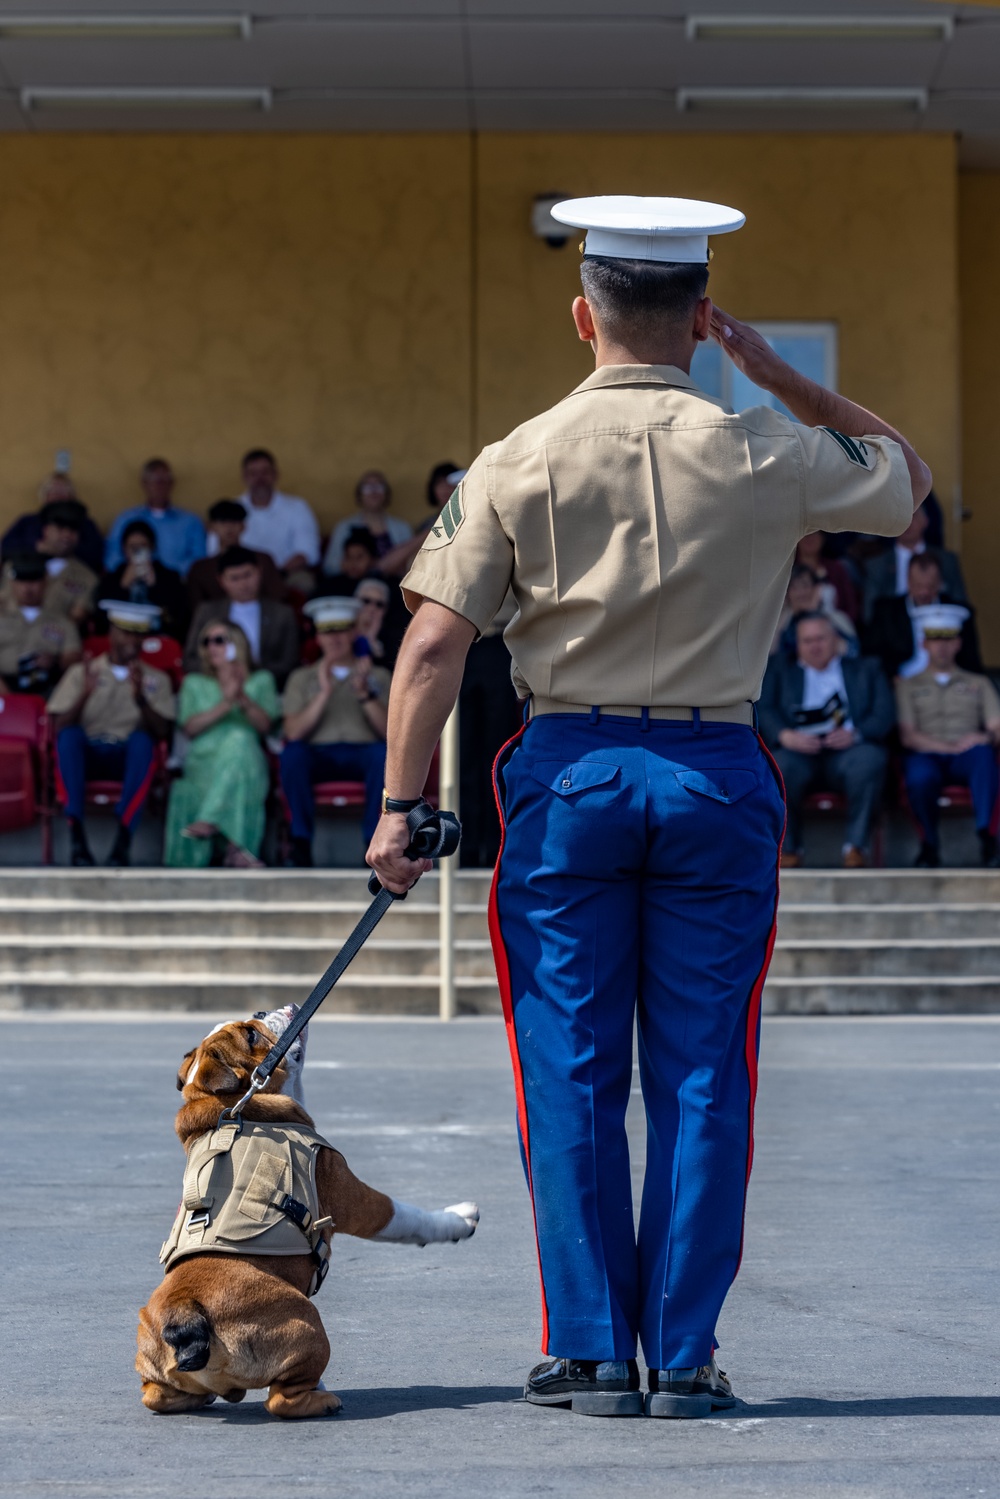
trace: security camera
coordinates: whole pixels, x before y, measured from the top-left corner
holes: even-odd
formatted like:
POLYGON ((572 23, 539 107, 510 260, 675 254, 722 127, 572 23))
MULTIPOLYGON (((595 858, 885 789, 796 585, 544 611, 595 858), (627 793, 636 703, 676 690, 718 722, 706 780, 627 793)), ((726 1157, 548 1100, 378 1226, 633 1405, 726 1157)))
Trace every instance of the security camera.
POLYGON ((563 247, 572 236, 573 232, 572 228, 554 219, 551 213, 552 207, 572 195, 564 193, 547 193, 538 195, 534 198, 531 214, 531 226, 533 234, 544 241, 553 249, 563 247))

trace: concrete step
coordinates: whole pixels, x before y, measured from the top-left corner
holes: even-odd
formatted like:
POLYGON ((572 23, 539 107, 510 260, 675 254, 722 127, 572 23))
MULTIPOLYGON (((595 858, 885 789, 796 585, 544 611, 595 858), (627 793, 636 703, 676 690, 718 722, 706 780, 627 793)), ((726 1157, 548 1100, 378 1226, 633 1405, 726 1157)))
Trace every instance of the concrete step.
POLYGON ((793 904, 783 899, 779 907, 778 934, 779 941, 808 939, 819 943, 839 939, 902 939, 995 938, 1000 932, 1000 912, 996 905, 987 903, 933 903, 852 905, 840 904, 793 904))
POLYGON ((780 880, 782 903, 869 905, 948 902, 993 903, 1000 905, 1000 870, 955 868, 934 870, 903 869, 850 871, 844 870, 790 870, 782 872, 780 880))
MULTIPOLYGON (((10 899, 27 900, 151 901, 238 902, 265 906, 275 903, 311 904, 347 901, 368 902, 367 871, 338 869, 233 871, 221 870, 184 871, 165 869, 97 869, 39 868, 17 869, 0 867, 0 904, 10 899)), ((490 871, 460 870, 456 872, 456 901, 467 903, 486 904, 492 876, 490 871)), ((439 875, 432 873, 424 876, 399 905, 437 906, 439 875)))
POLYGON ((768 1014, 832 1015, 841 1014, 1000 1014, 1000 973, 993 977, 956 975, 935 980, 915 977, 885 978, 863 981, 856 977, 820 978, 810 981, 769 977, 763 993, 763 1013, 768 1014))
MULTIPOLYGON (((0 1012, 71 1009, 197 1012, 244 1014, 250 1009, 270 1008, 304 999, 309 989, 300 976, 264 975, 253 972, 193 973, 180 976, 132 975, 97 970, 87 973, 55 972, 38 976, 14 974, 0 969, 0 1012)), ((436 1015, 438 1010, 438 980, 427 975, 414 975, 393 980, 380 975, 356 975, 352 972, 344 977, 324 1002, 324 1014, 436 1015)), ((458 978, 457 1005, 460 1014, 499 1014, 501 1006, 495 978, 458 978)))
MULTIPOLYGON (((220 934, 255 942, 292 938, 322 942, 334 950, 356 925, 366 907, 366 902, 293 903, 277 902, 267 905, 234 901, 164 901, 18 900, 12 897, 0 904, 0 937, 46 940, 50 937, 123 939, 132 935, 158 935, 161 939, 192 938, 210 939, 220 934)), ((434 938, 438 929, 438 908, 434 905, 405 902, 392 906, 377 930, 398 939, 434 938)), ((464 904, 456 907, 456 933, 462 939, 484 938, 487 930, 486 907, 464 904)))
POLYGON ((1000 941, 977 939, 898 940, 799 941, 785 942, 779 938, 775 947, 768 979, 853 978, 862 984, 885 977, 938 979, 958 975, 969 977, 1000 974, 1000 941))
MULTIPOLYGON (((0 971, 7 975, 84 974, 96 970, 106 977, 148 975, 157 978, 227 972, 252 973, 263 978, 286 975, 297 979, 304 992, 313 984, 337 953, 337 941, 281 937, 262 941, 229 936, 206 939, 183 936, 167 942, 162 936, 97 937, 55 937, 44 940, 5 939, 0 957, 0 971)), ((384 940, 374 936, 366 943, 350 965, 350 975, 380 975, 393 980, 419 975, 433 977, 439 973, 439 942, 435 939, 384 940)), ((456 944, 456 972, 463 977, 496 978, 489 940, 459 940, 456 944)))

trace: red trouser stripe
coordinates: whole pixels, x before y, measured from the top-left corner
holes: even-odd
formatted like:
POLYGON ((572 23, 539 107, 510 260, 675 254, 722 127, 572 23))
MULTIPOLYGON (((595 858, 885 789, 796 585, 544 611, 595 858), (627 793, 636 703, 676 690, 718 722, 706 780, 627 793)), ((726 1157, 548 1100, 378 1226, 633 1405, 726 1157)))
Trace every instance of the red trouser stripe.
POLYGON ((488 910, 489 929, 512 1063, 520 1131, 527 1168, 528 1187, 531 1201, 541 1293, 542 1333, 541 1352, 548 1354, 548 1312, 537 1227, 531 1166, 529 1130, 523 1074, 514 1021, 509 962, 500 927, 497 895, 500 870, 506 838, 506 822, 498 784, 498 772, 502 759, 520 739, 526 726, 522 726, 500 750, 495 760, 493 770, 493 786, 501 830, 501 843, 490 891, 488 910))
MULTIPOLYGON (((737 1264, 737 1275, 742 1261, 745 1235, 746 1200, 754 1154, 754 1115, 758 1081, 757 1034, 763 990, 772 956, 776 936, 780 875, 780 855, 787 823, 787 812, 776 852, 774 910, 763 962, 752 991, 748 1008, 745 1044, 745 1053, 749 1084, 749 1104, 748 1137, 743 1220, 739 1256, 737 1264)), ((785 801, 784 785, 780 770, 760 736, 758 735, 760 746, 770 765, 785 801)))
POLYGON ((124 827, 129 827, 133 819, 141 809, 150 790, 157 771, 157 752, 155 746, 147 772, 140 785, 121 815, 120 820, 124 827))

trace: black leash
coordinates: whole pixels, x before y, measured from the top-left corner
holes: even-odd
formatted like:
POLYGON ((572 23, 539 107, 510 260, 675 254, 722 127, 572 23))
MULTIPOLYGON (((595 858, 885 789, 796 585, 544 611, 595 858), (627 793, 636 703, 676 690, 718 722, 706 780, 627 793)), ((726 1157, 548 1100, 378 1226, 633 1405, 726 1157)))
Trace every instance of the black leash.
MULTIPOLYGON (((264 1087, 290 1048, 369 937, 385 913, 394 902, 405 899, 407 892, 397 893, 385 890, 374 872, 369 876, 368 887, 374 899, 291 1023, 252 1074, 248 1090, 238 1103, 220 1115, 220 1124, 227 1119, 239 1121, 242 1109, 253 1096, 264 1087)), ((447 857, 456 851, 460 843, 461 824, 453 812, 433 810, 427 802, 422 801, 405 816, 410 839, 405 853, 410 859, 447 857)))

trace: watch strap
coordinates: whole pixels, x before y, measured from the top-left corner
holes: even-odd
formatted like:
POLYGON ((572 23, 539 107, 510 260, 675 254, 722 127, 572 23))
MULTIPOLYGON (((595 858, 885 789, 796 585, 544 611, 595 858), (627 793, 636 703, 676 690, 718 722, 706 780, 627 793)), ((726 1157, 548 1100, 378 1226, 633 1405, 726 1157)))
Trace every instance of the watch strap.
POLYGON ((383 788, 381 808, 383 813, 406 814, 421 804, 422 798, 404 799, 390 797, 385 789, 383 788))

